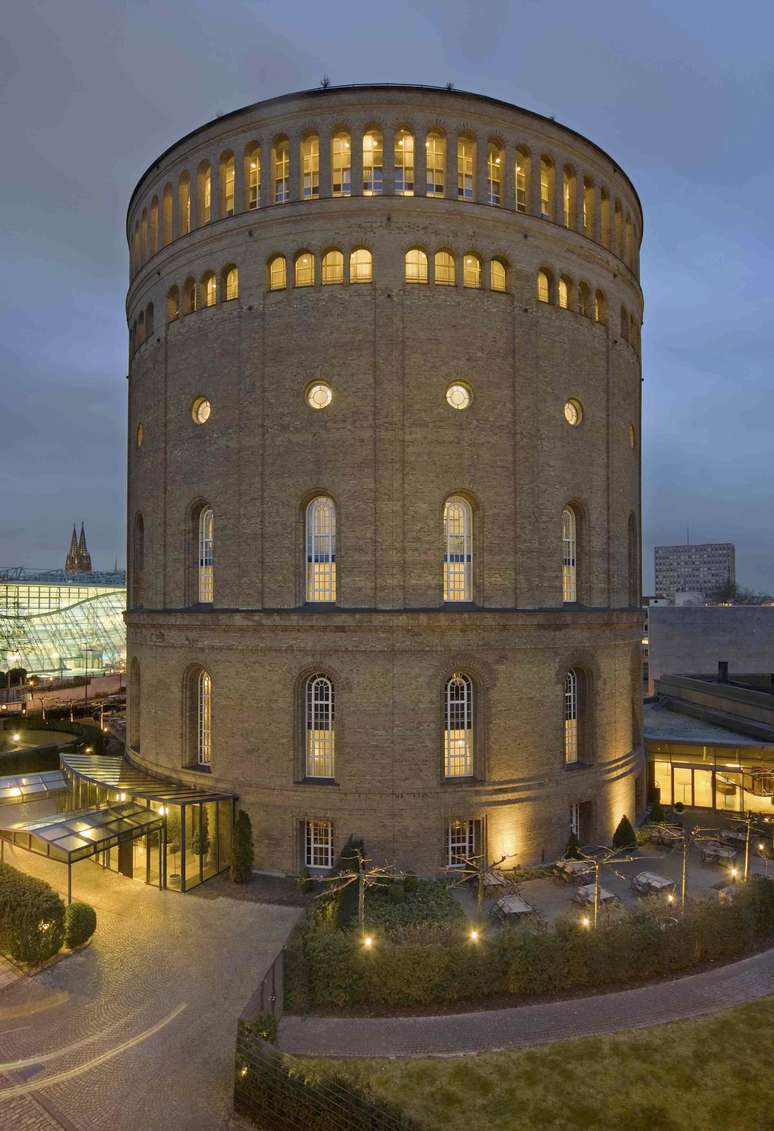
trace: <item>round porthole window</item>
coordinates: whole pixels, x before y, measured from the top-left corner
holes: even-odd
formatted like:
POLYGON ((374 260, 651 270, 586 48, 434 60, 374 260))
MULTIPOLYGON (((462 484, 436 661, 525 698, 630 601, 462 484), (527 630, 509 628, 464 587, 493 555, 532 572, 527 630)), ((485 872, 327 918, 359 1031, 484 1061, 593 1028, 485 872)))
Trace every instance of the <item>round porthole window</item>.
POLYGON ((576 399, 571 398, 564 404, 564 416, 567 423, 575 428, 581 424, 583 417, 583 409, 581 403, 576 399))
POLYGON ((306 394, 306 401, 310 408, 317 410, 321 410, 326 408, 331 404, 333 397, 332 390, 329 384, 325 382, 314 382, 307 387, 306 394))
POLYGON ((206 397, 197 397, 194 401, 192 407, 192 417, 195 423, 199 424, 203 424, 207 422, 211 414, 211 403, 206 397))
POLYGON ((472 399, 472 393, 470 389, 466 384, 459 382, 455 382, 448 386, 446 393, 446 399, 448 404, 453 408, 457 410, 462 410, 466 409, 470 406, 472 399))
POLYGON ((144 436, 144 432, 142 423, 141 422, 137 424, 136 433, 136 445, 138 449, 142 446, 144 436))
POLYGON ((628 428, 628 439, 630 448, 634 449, 636 445, 636 432, 634 424, 630 424, 628 428))

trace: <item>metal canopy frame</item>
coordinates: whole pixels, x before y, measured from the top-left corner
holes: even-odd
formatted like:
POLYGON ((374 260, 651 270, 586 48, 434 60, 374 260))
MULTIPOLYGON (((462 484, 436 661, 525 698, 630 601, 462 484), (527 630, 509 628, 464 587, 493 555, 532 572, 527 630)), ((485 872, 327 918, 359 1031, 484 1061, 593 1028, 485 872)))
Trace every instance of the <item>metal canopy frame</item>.
POLYGON ((172 781, 159 779, 134 766, 125 757, 62 752, 59 759, 67 776, 72 775, 90 783, 134 797, 161 803, 184 804, 191 802, 235 800, 235 795, 215 791, 192 788, 172 781))
POLYGON ((46 799, 56 794, 65 792, 68 787, 64 772, 60 770, 56 770, 22 775, 8 775, 0 777, 0 806, 15 803, 33 802, 46 799))

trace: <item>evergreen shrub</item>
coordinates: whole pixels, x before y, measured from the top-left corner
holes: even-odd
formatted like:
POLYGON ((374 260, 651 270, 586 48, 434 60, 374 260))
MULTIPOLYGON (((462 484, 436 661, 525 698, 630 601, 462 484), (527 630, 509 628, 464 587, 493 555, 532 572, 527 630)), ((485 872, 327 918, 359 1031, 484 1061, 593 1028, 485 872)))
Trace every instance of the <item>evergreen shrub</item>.
POLYGON ((92 906, 84 902, 75 901, 66 907, 64 921, 64 941, 66 946, 71 949, 84 944, 94 934, 97 924, 96 912, 92 906))
POLYGON ((53 889, 43 881, 25 874, 5 863, 0 863, 0 949, 16 960, 28 963, 39 963, 55 955, 61 948, 64 936, 65 905, 53 889))
POLYGON ((631 823, 627 815, 623 815, 613 835, 613 846, 620 849, 632 847, 637 844, 637 838, 631 823))
POLYGON ((230 867, 230 877, 234 883, 247 883, 251 879, 254 854, 251 821, 246 811, 240 809, 234 826, 233 839, 232 859, 230 867))

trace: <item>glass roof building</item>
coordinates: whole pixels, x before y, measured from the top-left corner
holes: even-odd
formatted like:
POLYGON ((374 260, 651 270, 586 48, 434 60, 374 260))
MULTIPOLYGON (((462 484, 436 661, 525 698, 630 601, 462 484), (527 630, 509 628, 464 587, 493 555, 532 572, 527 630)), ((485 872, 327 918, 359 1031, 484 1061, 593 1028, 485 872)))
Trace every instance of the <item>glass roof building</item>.
POLYGON ((16 567, 0 571, 0 669, 23 668, 30 673, 61 676, 82 674, 87 671, 92 674, 124 669, 126 651, 123 613, 126 606, 126 576, 124 572, 86 572, 71 574, 64 571, 31 571, 16 567))

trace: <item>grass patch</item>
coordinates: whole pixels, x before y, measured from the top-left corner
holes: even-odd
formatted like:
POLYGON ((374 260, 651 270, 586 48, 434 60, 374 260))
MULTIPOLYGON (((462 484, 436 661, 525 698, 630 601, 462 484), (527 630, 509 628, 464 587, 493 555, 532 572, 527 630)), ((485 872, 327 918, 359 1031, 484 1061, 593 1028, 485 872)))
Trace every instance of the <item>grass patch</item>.
POLYGON ((623 1126, 629 1131, 759 1131, 774 1127, 774 1075, 767 1067, 774 1058, 774 997, 708 1017, 605 1037, 590 1037, 527 1050, 470 1055, 460 1058, 302 1061, 312 1072, 339 1074, 385 1098, 395 1101, 429 1131, 470 1131, 471 1127, 511 1131, 594 1131, 623 1126))
POLYGON ((366 927, 391 937, 400 937, 407 928, 459 926, 465 921, 465 914, 461 905, 451 893, 447 884, 443 880, 419 879, 416 884, 416 890, 405 893, 402 884, 394 884, 389 887, 372 887, 366 892, 365 911, 366 927))

